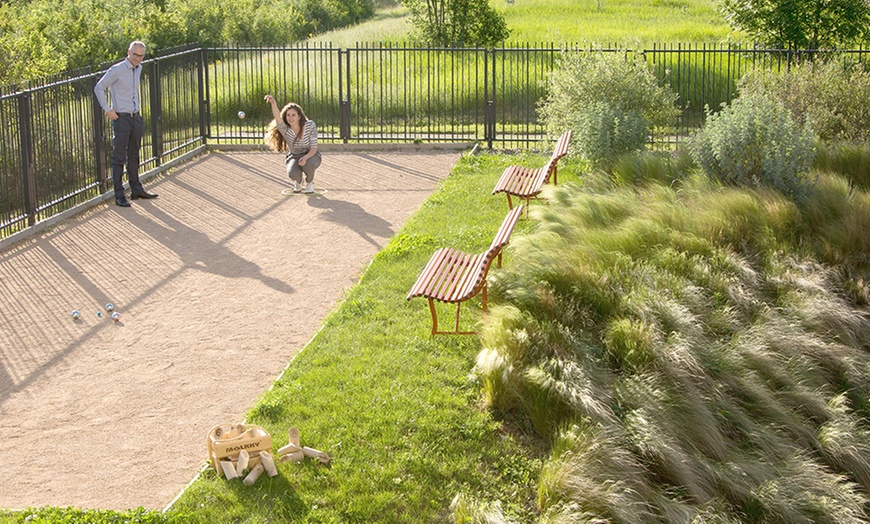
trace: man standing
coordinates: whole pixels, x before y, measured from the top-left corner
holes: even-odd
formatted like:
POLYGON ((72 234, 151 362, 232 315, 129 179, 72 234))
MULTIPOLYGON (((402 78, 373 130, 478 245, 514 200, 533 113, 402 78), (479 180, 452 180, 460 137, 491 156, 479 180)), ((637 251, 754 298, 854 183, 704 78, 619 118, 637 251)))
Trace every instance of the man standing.
POLYGON ((131 200, 157 198, 156 194, 146 193, 139 179, 140 146, 144 131, 144 122, 140 113, 140 103, 139 90, 142 69, 141 65, 145 52, 145 44, 140 41, 133 41, 129 46, 126 59, 112 66, 98 82, 95 87, 95 93, 102 108, 112 123, 113 135, 112 162, 112 174, 116 206, 131 207, 125 195, 122 179, 125 164, 131 190, 131 200), (112 104, 107 98, 107 90, 112 104))

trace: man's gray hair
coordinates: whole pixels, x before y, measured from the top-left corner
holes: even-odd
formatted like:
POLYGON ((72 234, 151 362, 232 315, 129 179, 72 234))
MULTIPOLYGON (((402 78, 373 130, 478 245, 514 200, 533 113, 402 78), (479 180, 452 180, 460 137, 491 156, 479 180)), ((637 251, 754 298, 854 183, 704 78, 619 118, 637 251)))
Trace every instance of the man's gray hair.
POLYGON ((128 48, 128 51, 132 51, 133 48, 141 46, 144 49, 146 47, 144 42, 138 40, 134 40, 136 41, 131 42, 128 48))

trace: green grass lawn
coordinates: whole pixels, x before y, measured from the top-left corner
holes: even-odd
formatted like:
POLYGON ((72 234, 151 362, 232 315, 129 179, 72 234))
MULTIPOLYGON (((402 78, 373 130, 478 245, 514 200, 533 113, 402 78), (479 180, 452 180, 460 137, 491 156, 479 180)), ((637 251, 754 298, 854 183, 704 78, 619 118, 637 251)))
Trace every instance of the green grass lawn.
POLYGON ((568 42, 586 45, 614 45, 631 47, 648 46, 654 43, 724 43, 735 37, 716 8, 716 2, 712 0, 585 0, 569 1, 529 0, 494 0, 492 5, 504 13, 511 32, 510 42, 568 42))

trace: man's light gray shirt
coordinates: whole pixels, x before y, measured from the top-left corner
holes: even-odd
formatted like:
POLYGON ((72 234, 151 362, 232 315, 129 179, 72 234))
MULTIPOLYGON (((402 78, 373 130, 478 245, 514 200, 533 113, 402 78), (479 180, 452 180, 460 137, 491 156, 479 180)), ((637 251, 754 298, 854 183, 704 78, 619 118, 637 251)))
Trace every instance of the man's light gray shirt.
POLYGON ((134 113, 140 111, 139 88, 142 69, 141 65, 134 69, 128 58, 110 67, 103 77, 97 83, 94 90, 100 105, 105 113, 113 109, 119 113, 134 113), (111 105, 105 93, 108 88, 111 105))

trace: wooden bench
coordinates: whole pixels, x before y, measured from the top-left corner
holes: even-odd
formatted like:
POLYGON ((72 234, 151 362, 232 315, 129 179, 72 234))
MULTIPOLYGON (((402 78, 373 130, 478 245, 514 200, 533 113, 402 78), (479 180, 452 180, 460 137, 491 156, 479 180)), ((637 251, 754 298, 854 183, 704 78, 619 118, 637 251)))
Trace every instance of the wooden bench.
POLYGON ((470 254, 451 248, 440 248, 432 256, 408 294, 407 300, 420 296, 427 297, 432 318, 432 334, 475 334, 475 331, 459 331, 459 324, 461 303, 481 293, 483 311, 487 311, 487 275, 492 262, 497 259, 498 267, 501 267, 502 250, 508 243, 513 230, 523 211, 522 205, 510 210, 496 234, 488 250, 479 254, 470 254), (434 301, 457 304, 455 323, 453 331, 439 331, 434 301))
POLYGON ((553 185, 557 185, 557 173, 558 161, 567 154, 572 133, 570 129, 561 135, 547 164, 540 168, 531 168, 513 165, 506 168, 492 192, 493 196, 501 191, 506 194, 510 210, 513 209, 512 196, 525 200, 527 213, 531 198, 537 197, 540 193, 544 184, 552 177, 553 185))

